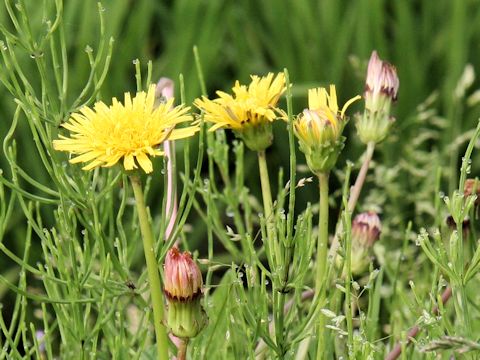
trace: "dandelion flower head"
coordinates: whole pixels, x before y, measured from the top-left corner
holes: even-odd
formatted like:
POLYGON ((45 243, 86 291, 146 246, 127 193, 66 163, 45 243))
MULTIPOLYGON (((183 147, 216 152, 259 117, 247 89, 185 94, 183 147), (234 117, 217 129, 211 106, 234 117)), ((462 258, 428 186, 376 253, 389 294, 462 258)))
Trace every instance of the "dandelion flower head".
POLYGON ((211 132, 219 128, 228 128, 237 131, 242 131, 247 127, 255 127, 273 121, 277 118, 275 107, 280 97, 286 89, 285 84, 285 77, 283 73, 279 73, 274 77, 274 73, 270 73, 265 77, 251 76, 252 81, 248 86, 242 85, 237 81, 232 89, 233 95, 221 91, 217 91, 218 98, 211 100, 205 97, 196 100, 194 104, 199 108, 205 112, 205 120, 214 124, 210 129, 211 132))
POLYGON ((191 126, 175 129, 175 125, 193 120, 188 107, 180 106, 173 107, 174 98, 155 106, 155 85, 151 85, 147 92, 138 92, 133 99, 129 93, 125 93, 123 104, 114 97, 110 106, 98 101, 92 108, 86 107, 81 108, 79 112, 73 113, 68 121, 61 126, 70 131, 70 137, 60 135, 58 139, 53 141, 53 146, 56 150, 69 152, 76 156, 71 159, 70 163, 86 163, 83 170, 90 170, 100 166, 105 167, 110 167, 122 160, 125 170, 132 170, 139 167, 146 173, 153 172, 153 167, 150 157, 163 155, 163 151, 158 147, 164 140, 175 140, 192 136, 198 130, 198 126, 191 126))

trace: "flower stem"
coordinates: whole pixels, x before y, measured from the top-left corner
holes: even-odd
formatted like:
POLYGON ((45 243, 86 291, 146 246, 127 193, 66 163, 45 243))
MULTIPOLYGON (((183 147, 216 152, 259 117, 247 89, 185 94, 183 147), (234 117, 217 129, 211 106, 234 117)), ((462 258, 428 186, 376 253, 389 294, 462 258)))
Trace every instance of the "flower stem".
POLYGON ((268 242, 267 247, 270 254, 277 264, 281 260, 280 256, 280 252, 278 248, 275 243, 276 236, 275 231, 274 219, 273 212, 273 205, 270 184, 266 159, 265 151, 258 151, 258 158, 260 178, 262 191, 262 195, 264 208, 264 215, 266 223, 268 242))
POLYGON ((186 338, 184 339, 180 339, 180 342, 178 348, 177 356, 177 360, 186 360, 187 348, 189 340, 190 339, 186 338))
MULTIPOLYGON (((273 205, 265 151, 258 151, 258 157, 260 177, 265 216, 267 235, 267 250, 272 260, 272 264, 269 264, 272 269, 276 269, 279 265, 288 266, 288 264, 283 264, 284 260, 282 256, 282 252, 279 245, 276 240, 277 236, 276 237, 275 223, 273 211, 273 205)), ((286 345, 284 343, 284 307, 286 293, 279 291, 282 285, 278 281, 273 281, 274 291, 278 291, 274 299, 275 307, 275 334, 277 346, 281 349, 285 349, 286 345)))
MULTIPOLYGON (((350 195, 348 202, 348 211, 353 213, 360 194, 364 184, 371 160, 372 159, 376 144, 373 142, 369 142, 367 146, 365 157, 358 175, 356 179, 355 183, 351 190, 350 195)), ((329 253, 329 256, 332 258, 336 257, 336 253, 338 249, 339 243, 338 236, 343 230, 342 222, 340 222, 335 233, 329 253)))
POLYGON ((367 146, 365 158, 361 168, 351 192, 348 203, 348 210, 352 213, 357 202, 367 174, 368 170, 375 148, 375 142, 370 142, 367 146))
POLYGON ((135 198, 142 237, 145 256, 151 293, 154 321, 154 326, 156 335, 158 360, 168 360, 168 344, 166 328, 163 324, 164 314, 164 305, 157 260, 155 254, 155 250, 151 226, 148 219, 146 207, 140 177, 133 175, 130 178, 135 198))
POLYGON ((463 221, 459 221, 456 225, 457 225, 457 230, 458 238, 457 242, 458 264, 458 273, 460 278, 460 282, 452 282, 453 288, 454 293, 458 291, 460 295, 460 306, 462 310, 461 313, 463 317, 463 321, 464 331, 465 335, 473 333, 472 332, 469 313, 468 303, 465 286, 466 285, 464 281, 465 275, 464 268, 465 270, 464 251, 465 247, 463 233, 463 221))
MULTIPOLYGON (((317 248, 317 263, 316 282, 315 289, 321 305, 324 302, 326 293, 325 284, 326 286, 327 253, 328 245, 328 226, 329 204, 328 206, 329 190, 328 184, 329 178, 329 173, 321 173, 318 175, 320 196, 319 203, 319 224, 317 248)), ((325 337, 324 333, 325 327, 325 318, 320 312, 317 333, 317 359, 323 359, 325 352, 325 337)))
POLYGON ((271 221, 272 215, 272 210, 273 206, 270 185, 265 151, 258 151, 258 157, 260 177, 261 183, 263 202, 265 214, 265 218, 267 221, 267 223, 271 221))
POLYGON ((351 267, 352 259, 352 250, 351 225, 351 214, 349 210, 344 213, 344 218, 347 229, 346 228, 345 241, 345 286, 345 308, 347 328, 348 336, 347 357, 348 359, 352 358, 352 354, 354 353, 353 334, 353 324, 352 301, 351 289, 352 271, 351 267))

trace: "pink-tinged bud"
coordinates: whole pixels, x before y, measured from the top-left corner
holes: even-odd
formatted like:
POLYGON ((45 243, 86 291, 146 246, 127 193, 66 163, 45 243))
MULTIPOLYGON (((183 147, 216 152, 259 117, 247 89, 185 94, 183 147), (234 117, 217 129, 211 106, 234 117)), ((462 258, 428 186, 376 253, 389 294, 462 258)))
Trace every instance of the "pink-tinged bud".
POLYGON ((192 258, 189 252, 180 252, 176 246, 175 246, 168 251, 165 259, 164 270, 164 291, 166 295, 168 306, 166 323, 172 335, 182 338, 193 338, 204 328, 207 322, 207 316, 201 304, 203 282, 202 275, 198 266, 192 258))
POLYGON ((381 223, 379 218, 375 212, 367 212, 366 213, 362 213, 356 216, 352 222, 351 235, 352 246, 351 249, 351 270, 353 275, 362 275, 368 268, 372 260, 373 250, 373 244, 379 239, 381 231, 381 223))
POLYGON ((356 243, 364 247, 372 247, 375 242, 379 239, 381 231, 381 223, 379 218, 377 214, 373 212, 365 212, 357 215, 354 219, 352 223, 352 243, 356 243))
POLYGON ((168 251, 165 259, 164 270, 165 281, 164 290, 167 298, 178 301, 190 301, 201 295, 202 291, 203 281, 201 272, 198 266, 192 258, 189 252, 180 252, 177 247, 174 247, 168 251))
POLYGON ((394 120, 390 115, 390 110, 392 102, 396 100, 399 86, 399 80, 394 66, 387 62, 381 60, 378 56, 376 51, 373 51, 369 61, 364 95, 365 101, 365 111, 363 115, 357 117, 357 130, 361 141, 366 144, 371 142, 375 143, 379 143, 386 137, 391 126, 394 120))
POLYGON ((392 101, 396 100, 399 86, 399 80, 394 66, 387 62, 381 60, 378 56, 377 52, 373 51, 369 61, 367 73, 365 93, 366 105, 367 109, 374 112, 383 110, 379 107, 386 101, 382 97, 388 98, 392 101))

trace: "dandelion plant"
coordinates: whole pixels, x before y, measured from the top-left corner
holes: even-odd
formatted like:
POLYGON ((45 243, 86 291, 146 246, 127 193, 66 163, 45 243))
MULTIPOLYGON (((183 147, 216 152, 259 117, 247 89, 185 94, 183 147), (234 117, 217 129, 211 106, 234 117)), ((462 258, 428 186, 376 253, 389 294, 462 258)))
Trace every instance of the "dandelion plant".
POLYGON ((480 134, 476 52, 478 11, 462 2, 373 3, 315 2, 300 0, 288 4, 272 1, 254 3, 175 1, 161 3, 146 0, 98 3, 56 0, 37 2, 5 0, 0 8, 1 153, 0 160, 0 359, 359 359, 477 359, 480 352, 478 295, 480 259, 478 148, 480 134))

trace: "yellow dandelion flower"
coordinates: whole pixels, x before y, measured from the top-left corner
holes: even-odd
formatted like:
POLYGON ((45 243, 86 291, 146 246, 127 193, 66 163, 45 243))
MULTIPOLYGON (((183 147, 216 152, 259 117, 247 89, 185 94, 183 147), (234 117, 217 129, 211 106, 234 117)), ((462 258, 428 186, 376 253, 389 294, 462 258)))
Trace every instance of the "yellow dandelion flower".
POLYGON ((191 121, 192 117, 188 112, 190 108, 181 106, 173 107, 174 98, 155 107, 155 85, 151 85, 147 92, 140 92, 132 99, 130 93, 125 93, 124 105, 115 98, 112 101, 112 105, 108 106, 102 102, 97 102, 92 108, 84 107, 77 113, 72 114, 69 120, 61 126, 70 131, 70 138, 59 134, 59 139, 53 141, 53 148, 60 151, 66 151, 78 156, 71 158, 70 163, 87 163, 82 170, 90 170, 99 166, 110 167, 123 159, 123 165, 126 170, 132 170, 140 166, 146 173, 150 173, 153 169, 150 158, 164 154, 158 147, 163 141, 180 139, 194 135, 199 126, 191 126, 174 130, 175 124, 191 121))
POLYGON ((252 76, 252 81, 248 86, 242 85, 237 81, 232 89, 233 95, 221 91, 217 91, 218 98, 211 100, 205 97, 195 100, 194 104, 200 109, 205 112, 205 120, 214 124, 209 131, 214 131, 220 128, 226 128, 234 130, 245 142, 250 149, 255 150, 263 150, 271 144, 272 138, 270 124, 278 117, 276 111, 276 106, 280 97, 286 89, 285 84, 285 78, 283 73, 279 73, 274 77, 274 73, 270 73, 264 77, 252 76))
POLYGON ((335 86, 331 84, 329 93, 325 88, 318 88, 309 90, 308 98, 309 108, 304 110, 299 116, 294 124, 295 134, 299 140, 301 150, 305 153, 309 167, 315 173, 327 171, 333 166, 343 145, 341 140, 341 136, 345 123, 345 110, 354 102, 362 97, 357 96, 347 101, 341 110, 339 110, 335 86))

